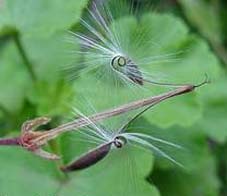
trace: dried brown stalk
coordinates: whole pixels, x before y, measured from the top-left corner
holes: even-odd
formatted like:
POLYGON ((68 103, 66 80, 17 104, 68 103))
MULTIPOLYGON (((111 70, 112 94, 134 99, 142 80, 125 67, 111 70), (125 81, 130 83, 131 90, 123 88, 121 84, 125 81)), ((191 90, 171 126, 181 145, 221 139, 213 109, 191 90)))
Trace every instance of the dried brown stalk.
POLYGON ((186 85, 175 89, 163 94, 132 102, 118 107, 113 109, 107 110, 106 111, 94 114, 88 117, 91 121, 90 122, 84 117, 79 118, 71 122, 64 124, 52 129, 44 131, 34 131, 40 126, 49 123, 51 119, 44 117, 42 117, 27 121, 22 125, 21 136, 17 138, 12 138, 4 139, 0 140, 0 145, 17 145, 22 147, 46 159, 55 160, 61 158, 54 154, 44 151, 41 147, 51 140, 55 138, 61 134, 70 131, 75 130, 82 127, 87 126, 92 122, 96 122, 131 111, 137 109, 147 106, 151 107, 163 101, 173 97, 191 92, 195 90, 195 88, 199 87, 207 83, 207 78, 204 82, 198 85, 186 85))

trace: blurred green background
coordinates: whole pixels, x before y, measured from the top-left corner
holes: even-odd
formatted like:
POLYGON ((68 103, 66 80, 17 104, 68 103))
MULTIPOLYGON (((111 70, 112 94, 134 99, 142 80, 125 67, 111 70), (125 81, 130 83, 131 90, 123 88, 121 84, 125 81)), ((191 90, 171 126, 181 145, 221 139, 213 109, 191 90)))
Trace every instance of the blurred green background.
MULTIPOLYGON (((147 8, 140 22, 135 29, 129 20, 119 20, 119 24, 127 24, 131 34, 145 26, 150 27, 148 35, 158 34, 161 45, 161 50, 174 51, 189 47, 189 50, 174 67, 160 66, 161 71, 168 72, 178 82, 201 81, 201 77, 206 71, 211 78, 212 83, 196 92, 158 106, 136 122, 138 126, 142 125, 151 130, 150 134, 181 144, 191 150, 182 158, 177 152, 173 152, 179 161, 183 161, 188 170, 184 170, 155 156, 151 156, 141 152, 133 151, 137 165, 133 170, 137 170, 137 176, 131 177, 124 174, 123 164, 108 161, 84 172, 67 175, 62 174, 58 168, 60 163, 49 162, 21 149, 13 147, 0 147, 0 195, 13 196, 23 195, 36 196, 58 195, 63 196, 79 195, 98 196, 134 195, 149 196, 163 195, 168 196, 213 196, 218 195, 227 196, 227 42, 227 1, 220 0, 135 0, 133 4, 146 5, 151 2, 153 8, 147 8), (133 186, 138 186, 138 192, 134 192, 127 184, 117 183, 119 178, 133 186), (109 163, 103 173, 100 168, 105 167, 109 163)), ((90 77, 69 82, 61 72, 62 68, 77 61, 78 56, 70 54, 78 45, 69 44, 66 39, 67 30, 80 30, 79 20, 91 3, 89 0, 0 0, 0 134, 2 138, 18 135, 23 122, 38 116, 48 116, 54 118, 47 128, 55 127, 64 121, 72 110, 68 106, 75 105, 75 101, 88 93, 92 101, 102 108, 107 108, 103 101, 97 96, 97 92, 103 97, 100 91, 102 86, 94 88, 90 77)), ((62 155, 64 164, 72 159, 80 148, 70 137, 77 137, 66 135, 49 144, 49 150, 62 155)), ((147 45, 143 45, 142 52, 147 50, 147 45)))

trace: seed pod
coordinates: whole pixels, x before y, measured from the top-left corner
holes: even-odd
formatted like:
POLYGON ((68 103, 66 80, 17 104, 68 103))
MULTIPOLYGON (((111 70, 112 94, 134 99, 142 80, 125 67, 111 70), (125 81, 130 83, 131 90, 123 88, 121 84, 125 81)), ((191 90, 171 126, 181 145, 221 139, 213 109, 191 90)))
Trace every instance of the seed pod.
POLYGON ((129 60, 131 62, 127 65, 126 70, 126 74, 128 77, 129 78, 135 83, 141 85, 143 85, 143 79, 142 74, 139 69, 137 65, 132 62, 133 61, 129 60))
POLYGON ((70 164, 66 166, 61 167, 61 170, 65 172, 69 172, 79 170, 85 169, 95 164, 107 156, 110 151, 112 143, 113 142, 109 142, 109 143, 102 145, 95 149, 87 153, 75 161, 70 164))

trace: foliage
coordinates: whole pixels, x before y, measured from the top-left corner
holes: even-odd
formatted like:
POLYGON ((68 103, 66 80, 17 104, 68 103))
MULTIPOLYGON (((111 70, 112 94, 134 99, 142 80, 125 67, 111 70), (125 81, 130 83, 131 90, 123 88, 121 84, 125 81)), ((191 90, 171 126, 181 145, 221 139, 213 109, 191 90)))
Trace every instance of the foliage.
MULTIPOLYGON (((177 4, 165 1, 157 1, 157 8, 161 8, 159 14, 150 9, 148 13, 143 13, 139 21, 133 16, 125 16, 114 21, 116 25, 129 28, 125 30, 125 37, 129 38, 129 43, 133 43, 134 35, 139 34, 143 35, 143 30, 147 29, 144 40, 148 42, 155 37, 158 47, 147 44, 141 45, 140 50, 133 50, 137 54, 145 51, 150 55, 168 52, 184 51, 180 56, 179 60, 166 64, 158 63, 154 66, 148 66, 149 72, 158 71, 167 75, 174 83, 199 83, 203 78, 204 73, 208 74, 212 83, 200 89, 194 93, 178 97, 155 107, 135 122, 132 128, 143 127, 141 131, 176 143, 184 146, 186 150, 179 152, 175 149, 166 150, 186 166, 186 170, 180 168, 165 160, 145 151, 134 149, 129 152, 113 153, 105 160, 90 169, 68 175, 63 174, 59 169, 60 165, 70 161, 88 147, 77 141, 78 134, 65 134, 51 143, 47 148, 61 155, 63 162, 52 162, 41 159, 19 148, 9 147, 1 147, 0 164, 2 168, 0 175, 0 195, 90 195, 95 196, 114 195, 150 196, 167 195, 171 196, 180 195, 204 195, 214 196, 227 194, 227 163, 226 152, 227 128, 226 117, 227 113, 226 72, 227 62, 226 43, 227 15, 215 9, 226 9, 225 1, 185 0, 179 0, 177 4), (125 174, 126 167, 132 167, 133 172, 125 174), (132 165, 125 154, 129 154, 134 160, 132 165), (132 184, 137 188, 131 189, 132 184)), ((6 0, 0 2, 0 118, 1 138, 19 134, 21 124, 26 120, 38 116, 49 116, 53 118, 53 122, 48 126, 53 127, 66 120, 72 110, 67 106, 86 107, 82 99, 87 96, 97 110, 103 110, 133 100, 162 92, 158 87, 151 87, 148 92, 140 89, 132 90, 123 90, 111 85, 111 95, 109 90, 111 84, 98 81, 94 73, 89 73, 85 76, 69 82, 64 78, 62 68, 73 61, 77 62, 80 56, 76 54, 72 58, 66 53, 74 50, 78 50, 79 44, 68 44, 66 40, 67 30, 77 30, 81 28, 78 22, 84 10, 88 5, 88 0, 75 1, 51 0, 6 0)))

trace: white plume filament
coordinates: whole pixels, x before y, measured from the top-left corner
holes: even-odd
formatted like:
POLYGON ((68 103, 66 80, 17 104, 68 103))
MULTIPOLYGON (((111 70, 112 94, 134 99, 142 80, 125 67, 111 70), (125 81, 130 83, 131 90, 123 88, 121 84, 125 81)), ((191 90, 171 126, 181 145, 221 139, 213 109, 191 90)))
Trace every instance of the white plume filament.
MULTIPOLYGON (((81 134, 87 138, 87 143, 93 143, 98 146, 94 148, 85 153, 74 161, 68 165, 62 167, 62 171, 69 172, 82 169, 85 169, 97 163, 106 157, 112 150, 116 150, 122 148, 127 145, 133 147, 149 150, 155 153, 181 167, 184 168, 184 166, 158 147, 152 142, 163 144, 177 149, 184 149, 178 145, 168 141, 158 138, 152 136, 147 134, 137 132, 129 133, 125 133, 127 126, 123 126, 123 128, 115 130, 110 130, 105 127, 101 125, 98 125, 91 120, 87 117, 77 110, 77 112, 83 117, 90 123, 90 127, 86 128, 79 132, 81 134)), ((134 121, 137 115, 130 119, 126 125, 134 121)), ((86 138, 84 141, 86 142, 86 138)), ((143 113, 138 113, 141 114, 143 113)))
MULTIPOLYGON (((177 87, 182 85, 171 84, 164 82, 155 81, 151 74, 146 70, 146 66, 151 66, 152 64, 172 62, 178 60, 176 57, 180 52, 175 52, 167 54, 161 54, 150 56, 135 57, 129 48, 135 48, 136 51, 143 47, 144 35, 148 29, 145 29, 144 32, 136 34, 136 39, 130 40, 130 36, 125 29, 130 28, 119 23, 121 20, 116 20, 112 11, 118 9, 118 7, 110 8, 107 1, 100 3, 92 3, 92 8, 87 10, 88 18, 81 18, 81 25, 87 30, 81 33, 77 32, 72 34, 80 44, 81 48, 78 53, 84 56, 83 60, 77 64, 81 69, 77 69, 80 75, 98 69, 98 73, 103 77, 106 76, 106 79, 110 79, 110 76, 115 79, 119 80, 120 83, 127 84, 143 85, 145 83, 154 85, 169 86, 177 87)), ((135 16, 131 11, 127 15, 136 20, 135 16)), ((79 76, 73 71, 72 75, 79 76)), ((119 4, 123 3, 119 0, 119 4)), ((148 44, 151 40, 147 40, 148 44)), ((76 70, 73 66, 72 70, 76 70)), ((122 8, 118 5, 120 10, 122 8)), ((137 21, 137 22, 139 26, 139 21, 137 21)))
POLYGON ((184 168, 184 166, 173 158, 163 151, 150 142, 148 141, 154 141, 162 143, 179 149, 183 149, 182 147, 178 145, 165 140, 164 140, 154 137, 145 134, 135 133, 125 133, 127 134, 122 134, 123 136, 125 135, 127 139, 133 142, 132 145, 133 145, 140 148, 144 148, 152 151, 169 160, 175 164, 181 167, 182 168, 184 168), (146 140, 147 139, 149 140, 146 140))

